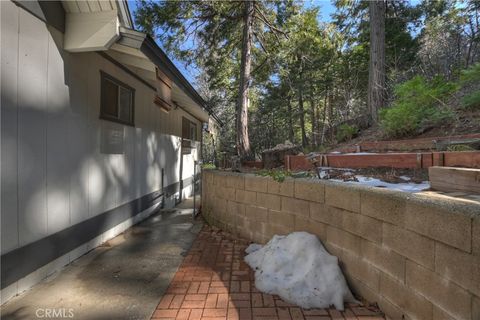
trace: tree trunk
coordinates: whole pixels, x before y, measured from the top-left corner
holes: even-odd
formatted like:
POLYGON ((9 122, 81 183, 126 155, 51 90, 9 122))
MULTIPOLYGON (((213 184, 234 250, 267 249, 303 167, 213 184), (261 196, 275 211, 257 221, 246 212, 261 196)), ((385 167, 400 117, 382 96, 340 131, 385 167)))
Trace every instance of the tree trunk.
POLYGON ((303 72, 301 69, 299 75, 300 76, 299 80, 298 89, 298 101, 299 105, 300 121, 301 128, 302 142, 302 146, 305 147, 308 145, 308 140, 306 135, 305 124, 305 113, 303 99, 303 72))
POLYGON ((321 137, 320 144, 323 145, 325 140, 326 126, 326 122, 327 108, 329 92, 329 87, 327 86, 325 90, 324 103, 323 109, 323 113, 322 122, 323 122, 322 127, 322 132, 321 137))
POLYGON ((370 1, 369 5, 370 19, 370 53, 369 70, 368 93, 368 105, 371 124, 374 124, 378 122, 378 110, 385 104, 385 9, 385 4, 384 0, 378 1, 370 1))
POLYGON ((243 36, 241 58, 241 63, 239 85, 239 92, 236 111, 236 127, 237 131, 236 136, 237 153, 240 158, 243 159, 250 157, 251 152, 248 131, 248 123, 249 91, 251 76, 251 55, 252 37, 253 31, 252 27, 254 8, 254 1, 244 1, 245 6, 243 36))
POLYGON ((311 124, 312 132, 311 141, 313 146, 317 146, 317 131, 316 124, 317 122, 315 110, 314 95, 313 86, 311 83, 310 88, 310 93, 309 97, 310 103, 310 110, 311 124))
POLYGON ((291 98, 289 96, 287 102, 288 119, 289 141, 293 143, 294 143, 294 134, 292 114, 291 98))

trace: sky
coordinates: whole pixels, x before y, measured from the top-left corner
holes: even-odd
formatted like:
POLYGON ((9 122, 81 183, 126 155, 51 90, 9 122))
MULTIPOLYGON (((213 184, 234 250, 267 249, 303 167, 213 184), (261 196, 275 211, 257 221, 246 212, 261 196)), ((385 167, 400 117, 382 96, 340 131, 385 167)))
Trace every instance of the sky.
MULTIPOLYGON (((321 21, 327 22, 330 21, 330 14, 335 11, 335 7, 330 0, 305 0, 305 7, 309 7, 316 6, 320 7, 320 14, 318 18, 320 22, 321 21)), ((190 67, 185 66, 181 61, 179 61, 173 57, 167 51, 166 53, 180 71, 191 84, 195 86, 195 80, 198 70, 194 67, 190 66, 190 67)), ((134 17, 134 13, 136 9, 136 0, 127 0, 129 7, 133 19, 134 17)), ((162 47, 159 42, 159 47, 162 47)))

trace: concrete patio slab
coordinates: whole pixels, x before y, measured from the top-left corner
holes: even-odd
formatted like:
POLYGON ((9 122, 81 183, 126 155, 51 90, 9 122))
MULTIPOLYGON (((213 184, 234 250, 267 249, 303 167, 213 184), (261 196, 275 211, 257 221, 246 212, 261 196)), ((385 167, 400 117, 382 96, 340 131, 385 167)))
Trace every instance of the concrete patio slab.
POLYGON ((14 298, 1 307, 1 319, 27 319, 48 318, 48 314, 57 316, 56 318, 93 319, 147 319, 151 317, 161 297, 166 291, 174 275, 202 227, 202 221, 192 219, 191 200, 183 203, 175 209, 160 211, 80 258, 26 292, 14 298))

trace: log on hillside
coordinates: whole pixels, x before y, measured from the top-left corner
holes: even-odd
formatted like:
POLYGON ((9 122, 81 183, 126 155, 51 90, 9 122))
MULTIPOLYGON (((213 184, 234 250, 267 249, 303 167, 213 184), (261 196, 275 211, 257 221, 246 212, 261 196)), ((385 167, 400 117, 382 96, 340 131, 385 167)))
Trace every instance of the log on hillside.
POLYGON ((474 150, 480 150, 480 138, 473 138, 471 139, 467 139, 449 140, 437 141, 436 145, 436 149, 440 151, 447 151, 449 147, 461 146, 465 146, 470 148, 474 150))
POLYGON ((284 160, 286 155, 295 155, 299 154, 301 150, 300 147, 293 144, 288 141, 287 140, 284 144, 280 144, 271 149, 265 150, 262 153, 262 158, 265 169, 270 169, 279 167, 284 166, 284 160))

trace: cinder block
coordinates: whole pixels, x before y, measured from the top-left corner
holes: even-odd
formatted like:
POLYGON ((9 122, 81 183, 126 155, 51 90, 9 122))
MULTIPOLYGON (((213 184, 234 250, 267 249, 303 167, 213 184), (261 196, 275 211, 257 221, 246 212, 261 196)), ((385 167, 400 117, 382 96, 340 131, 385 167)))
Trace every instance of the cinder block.
POLYGON ((226 199, 216 198, 215 203, 215 205, 219 212, 223 213, 227 211, 227 201, 226 199))
POLYGON ((393 192, 390 190, 381 190, 383 189, 373 190, 367 190, 361 191, 361 213, 368 216, 381 220, 389 222, 398 226, 403 226, 405 220, 406 196, 397 192, 393 192))
MULTIPOLYGON (((433 308, 433 319, 436 320, 450 320, 455 319, 445 311, 438 307, 439 306, 434 305, 433 308)), ((476 319, 478 318, 472 317, 472 319, 476 319)))
POLYGON ((324 203, 325 199, 325 189, 324 184, 320 183, 317 181, 313 181, 310 179, 295 179, 295 190, 294 194, 295 198, 305 200, 317 202, 324 203))
POLYGON ((429 301, 406 286, 402 283, 390 277, 384 273, 382 273, 380 283, 380 292, 382 296, 392 303, 397 306, 412 318, 426 320, 433 319, 433 306, 429 301))
POLYGON ((246 228, 248 224, 248 220, 249 221, 246 216, 242 215, 235 215, 235 223, 238 227, 239 228, 246 228))
POLYGON ((327 236, 327 242, 331 243, 343 249, 351 252, 359 256, 361 252, 361 243, 362 239, 357 236, 337 228, 331 226, 327 226, 326 230, 327 236))
POLYGON ((394 226, 384 222, 383 229, 383 244, 400 254, 433 270, 434 268, 434 241, 408 230, 394 226))
POLYGON ((380 271, 361 257, 361 256, 344 251, 342 259, 345 271, 351 276, 356 278, 368 286, 373 291, 378 294, 380 287, 380 271))
POLYGON ((294 221, 295 215, 294 215, 290 213, 273 210, 268 210, 268 222, 272 224, 277 224, 282 225, 291 229, 292 228, 294 227, 294 221))
POLYGON ((302 216, 296 215, 295 217, 295 221, 294 230, 297 231, 304 231, 317 235, 317 237, 323 242, 321 243, 325 243, 327 239, 327 225, 323 223, 317 222, 310 219, 302 216))
POLYGON ((373 218, 358 213, 354 213, 347 211, 343 211, 343 222, 342 224, 344 229, 350 232, 358 235, 366 239, 370 240, 374 242, 381 243, 382 239, 382 222, 373 218))
POLYGON ((256 221, 267 222, 268 220, 268 209, 260 207, 247 205, 246 208, 246 218, 252 221, 256 221))
POLYGON ((406 282, 407 286, 415 290, 425 297, 435 305, 446 311, 452 316, 461 319, 471 319, 472 313, 471 295, 466 291, 452 282, 440 277, 441 276, 411 261, 407 261, 406 268, 406 282))
POLYGON ((479 296, 480 296, 480 256, 475 256, 462 251, 437 242, 435 248, 435 271, 442 276, 451 280, 462 287, 479 296))
POLYGON ((275 195, 264 193, 258 192, 257 195, 256 201, 256 205, 259 206, 270 209, 279 211, 281 207, 281 197, 277 195, 275 195))
POLYGON ((472 251, 474 255, 480 256, 480 215, 476 215, 478 216, 474 217, 472 223, 473 223, 472 228, 472 251))
POLYGON ((233 201, 228 201, 227 204, 227 211, 233 213, 231 214, 240 215, 245 215, 246 208, 245 204, 233 201))
POLYGON ((344 250, 342 248, 335 245, 330 242, 326 241, 323 244, 325 248, 331 255, 336 256, 339 260, 339 265, 341 266, 342 270, 344 270, 343 259, 344 250))
POLYGON ((406 211, 406 228, 429 237, 470 253, 472 239, 471 234, 472 224, 471 213, 463 212, 456 206, 446 201, 422 201, 415 199, 407 202, 406 211))
POLYGON ((229 175, 226 181, 226 186, 229 187, 236 189, 241 189, 241 190, 245 189, 245 179, 243 174, 231 174, 233 175, 229 175))
POLYGON ((309 207, 310 202, 293 198, 287 197, 282 197, 281 200, 281 210, 285 212, 289 212, 305 216, 309 216, 310 210, 310 205, 309 207))
POLYGON ((344 210, 329 206, 325 204, 310 202, 310 219, 321 222, 330 225, 342 228, 343 220, 343 214, 344 210))
POLYGON ((214 183, 214 175, 212 171, 208 170, 202 170, 202 176, 203 174, 202 181, 204 181, 208 184, 213 185, 214 183))
POLYGON ((236 199, 235 197, 236 202, 239 202, 247 204, 254 204, 256 201, 256 193, 251 191, 247 191, 238 189, 236 191, 236 199))
POLYGON ((215 171, 214 178, 214 185, 217 187, 225 187, 226 185, 226 176, 224 173, 216 172, 215 171))
POLYGON ((473 296, 472 307, 472 319, 480 319, 480 297, 476 296, 473 296))
POLYGON ((290 178, 286 178, 283 182, 278 182, 272 179, 268 180, 267 188, 267 192, 271 194, 276 194, 289 197, 293 197, 294 193, 294 179, 290 178))
POLYGON ((404 310, 393 304, 384 297, 380 297, 380 300, 378 301, 378 305, 380 309, 385 315, 387 320, 396 320, 401 319, 403 320, 406 316, 404 310))
POLYGON ((325 203, 328 205, 347 210, 355 212, 360 212, 360 193, 359 189, 352 186, 346 184, 344 185, 337 184, 329 183, 325 185, 325 203))
POLYGON ((404 283, 405 277, 405 270, 406 258, 394 252, 394 251, 387 247, 362 239, 361 242, 361 256, 382 271, 391 276, 404 283))
POLYGON ((266 192, 267 190, 268 183, 269 179, 272 179, 269 177, 265 177, 253 175, 246 175, 245 178, 245 189, 247 190, 259 192, 266 192))
POLYGON ((275 235, 287 235, 293 232, 293 225, 291 226, 287 226, 276 224, 272 224, 268 223, 267 226, 267 232, 265 233, 268 239, 270 239, 275 235))
POLYGON ((264 235, 267 233, 267 226, 268 224, 264 222, 261 222, 249 220, 248 225, 248 226, 253 233, 256 233, 264 235))
POLYGON ((223 187, 218 189, 218 194, 220 198, 227 200, 235 200, 235 190, 236 189, 227 187, 223 187))
POLYGON ((349 274, 345 274, 345 276, 350 288, 355 295, 363 300, 367 301, 369 303, 378 303, 382 299, 377 289, 373 289, 367 284, 363 281, 349 274))

